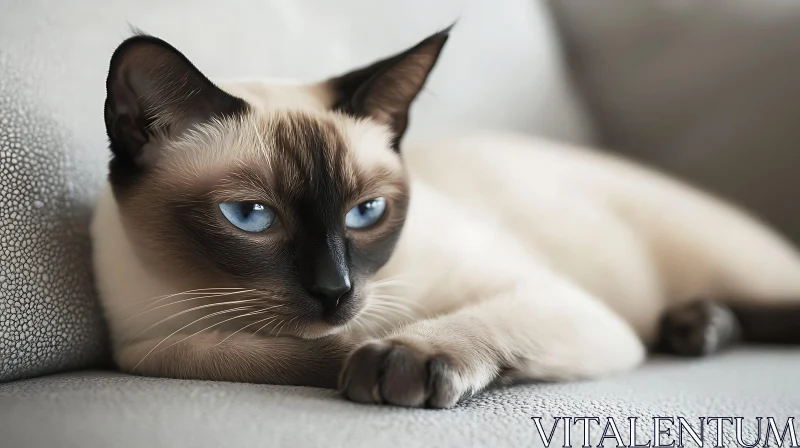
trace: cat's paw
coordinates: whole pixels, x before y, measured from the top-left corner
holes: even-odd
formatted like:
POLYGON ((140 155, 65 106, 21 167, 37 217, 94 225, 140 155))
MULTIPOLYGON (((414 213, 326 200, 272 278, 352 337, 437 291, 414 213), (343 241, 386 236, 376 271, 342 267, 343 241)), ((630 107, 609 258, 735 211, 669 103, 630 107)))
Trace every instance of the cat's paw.
POLYGON ((739 325, 737 319, 727 307, 721 304, 709 301, 699 300, 682 305, 667 311, 662 319, 660 342, 661 350, 670 353, 685 356, 704 356, 717 352, 735 342, 739 336, 739 325))
POLYGON ((357 348, 349 357, 346 362, 340 378, 339 388, 346 398, 360 403, 375 404, 389 404, 410 407, 448 408, 454 405, 469 392, 460 377, 454 364, 447 356, 437 352, 428 344, 422 340, 405 338, 371 341, 357 348))

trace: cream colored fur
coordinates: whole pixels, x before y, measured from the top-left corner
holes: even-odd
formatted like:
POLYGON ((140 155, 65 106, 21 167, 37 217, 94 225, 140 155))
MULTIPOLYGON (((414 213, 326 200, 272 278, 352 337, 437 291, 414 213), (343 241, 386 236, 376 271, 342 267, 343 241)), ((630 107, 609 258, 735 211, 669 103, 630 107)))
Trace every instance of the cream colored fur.
MULTIPOLYGON (((444 406, 495 381, 510 379, 564 379, 593 377, 631 369, 643 360, 646 346, 655 340, 659 318, 667 306, 698 298, 738 298, 768 302, 800 297, 800 256, 787 242, 748 215, 703 193, 639 166, 601 153, 519 135, 490 133, 460 136, 404 150, 404 158, 411 177, 411 204, 406 225, 393 257, 374 277, 375 296, 355 322, 333 330, 304 329, 297 335, 310 340, 335 331, 352 340, 377 338, 444 354, 454 362, 453 393, 434 404, 444 406), (380 305, 394 299, 395 308, 380 305)), ((188 278, 175 278, 144 260, 136 238, 124 224, 109 188, 98 203, 93 229, 97 283, 114 339, 116 359, 124 369, 164 373, 151 363, 187 362, 182 376, 249 381, 284 381, 281 375, 259 377, 258 371, 296 356, 297 347, 277 338, 272 356, 260 356, 271 344, 266 340, 254 345, 255 335, 217 317, 218 325, 192 340, 179 327, 209 314, 214 308, 191 311, 173 320, 168 329, 145 330, 177 312, 174 306, 137 316, 144 300, 207 286, 188 278), (209 361, 201 348, 213 341, 212 349, 227 336, 229 373, 195 374, 192 366, 209 361), (167 356, 160 350, 185 340, 194 344, 190 355, 186 351, 167 356), (235 359, 264 359, 238 368, 235 359), (151 361, 141 363, 152 352, 151 361)), ((321 86, 277 86, 252 81, 222 85, 264 113, 287 108, 312 111, 325 109, 330 102, 321 86)), ((347 135, 363 164, 376 163, 389 156, 381 126, 348 127, 347 135)), ((276 330, 274 336, 292 337, 291 324, 276 330)), ((187 311, 201 302, 188 300, 182 307, 187 311)), ((422 404, 411 397, 406 405, 422 404)))

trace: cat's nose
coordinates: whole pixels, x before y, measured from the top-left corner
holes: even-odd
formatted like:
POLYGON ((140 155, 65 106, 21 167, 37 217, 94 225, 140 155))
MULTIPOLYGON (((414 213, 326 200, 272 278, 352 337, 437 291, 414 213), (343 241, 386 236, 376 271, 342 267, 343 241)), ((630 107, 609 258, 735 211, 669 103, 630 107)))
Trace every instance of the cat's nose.
POLYGON ((329 312, 337 307, 341 298, 351 290, 351 284, 349 276, 338 276, 340 277, 327 279, 327 281, 322 281, 310 287, 309 290, 313 297, 321 303, 325 312, 329 312))
POLYGON ((340 235, 328 235, 323 243, 313 244, 308 244, 301 253, 301 278, 308 293, 322 305, 324 313, 328 314, 337 308, 351 290, 351 281, 349 269, 346 258, 345 240, 340 235))

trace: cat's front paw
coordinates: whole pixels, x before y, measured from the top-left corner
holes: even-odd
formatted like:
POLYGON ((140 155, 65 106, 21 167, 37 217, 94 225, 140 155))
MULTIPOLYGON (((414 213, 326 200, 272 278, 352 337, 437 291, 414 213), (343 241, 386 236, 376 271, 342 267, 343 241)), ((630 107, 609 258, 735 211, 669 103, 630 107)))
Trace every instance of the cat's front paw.
POLYGON ((340 377, 339 387, 345 397, 356 402, 371 404, 388 404, 411 407, 420 407, 445 408, 453 406, 468 392, 453 362, 422 340, 405 338, 371 341, 357 348, 348 358, 340 377))

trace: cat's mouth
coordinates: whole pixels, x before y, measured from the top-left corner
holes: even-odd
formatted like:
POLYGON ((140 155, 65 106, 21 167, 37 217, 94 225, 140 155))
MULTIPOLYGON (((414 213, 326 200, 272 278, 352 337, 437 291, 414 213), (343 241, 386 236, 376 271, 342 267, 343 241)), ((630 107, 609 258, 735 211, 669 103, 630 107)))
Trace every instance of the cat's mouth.
POLYGON ((295 336, 305 339, 316 339, 340 333, 347 329, 347 323, 351 321, 355 316, 355 313, 353 316, 343 319, 338 323, 333 323, 323 320, 315 320, 309 321, 302 329, 301 327, 295 336))
POLYGON ((337 305, 331 309, 323 311, 322 320, 332 325, 344 325, 356 315, 358 311, 358 307, 349 302, 353 301, 352 297, 344 297, 340 299, 341 305, 337 305))
POLYGON ((306 324, 303 328, 299 330, 297 336, 307 339, 314 339, 338 333, 344 330, 347 326, 359 313, 364 306, 363 300, 358 293, 351 291, 346 294, 339 299, 338 303, 331 307, 323 310, 317 315, 308 319, 306 324))

